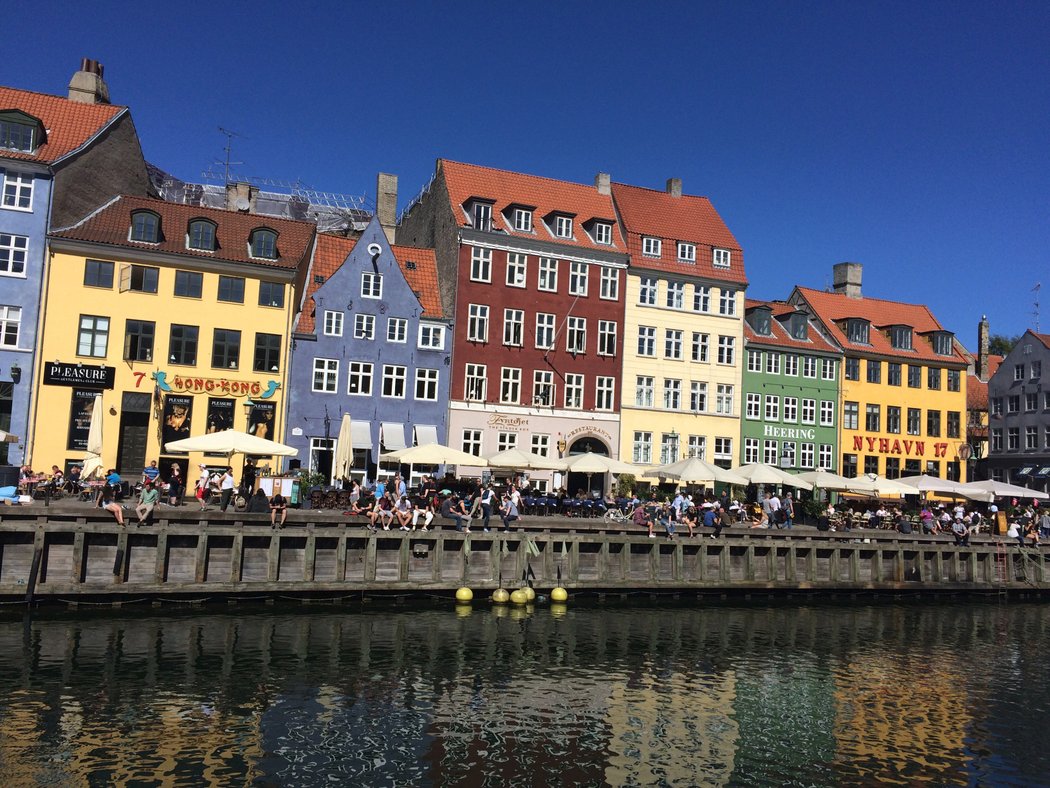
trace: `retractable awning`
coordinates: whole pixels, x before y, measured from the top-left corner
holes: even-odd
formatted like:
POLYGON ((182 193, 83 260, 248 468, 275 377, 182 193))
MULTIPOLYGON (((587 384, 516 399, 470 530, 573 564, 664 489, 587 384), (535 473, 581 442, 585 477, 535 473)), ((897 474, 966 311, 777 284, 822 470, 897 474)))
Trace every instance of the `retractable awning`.
POLYGON ((374 445, 371 436, 371 426, 368 422, 360 421, 352 421, 351 426, 351 441, 353 449, 363 449, 374 450, 374 445))
POLYGON ((383 449, 387 452, 396 451, 406 448, 404 425, 403 423, 395 423, 383 422, 381 426, 380 438, 383 449))
POLYGON ((437 427, 434 425, 416 425, 414 429, 415 433, 415 445, 421 445, 429 443, 439 443, 437 433, 437 427))

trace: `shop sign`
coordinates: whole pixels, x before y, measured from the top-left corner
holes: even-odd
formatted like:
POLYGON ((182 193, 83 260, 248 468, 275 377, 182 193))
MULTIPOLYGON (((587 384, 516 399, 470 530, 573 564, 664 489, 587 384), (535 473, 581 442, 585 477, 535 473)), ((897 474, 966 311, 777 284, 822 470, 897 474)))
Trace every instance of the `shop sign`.
MULTIPOLYGON (((208 378, 177 374, 170 377, 167 372, 159 370, 150 374, 159 390, 166 393, 171 392, 190 394, 205 394, 230 397, 246 397, 265 399, 273 397, 281 385, 278 381, 270 380, 264 382, 248 380, 236 380, 225 378, 208 378)), ((136 373, 136 386, 140 386, 146 373, 136 373)))
POLYGON ((487 423, 488 427, 505 431, 527 431, 529 428, 529 419, 524 417, 501 415, 503 414, 492 414, 487 423))
POLYGON ((565 439, 570 440, 578 436, 587 435, 596 436, 600 436, 611 442, 613 437, 606 431, 600 428, 592 426, 581 426, 570 431, 566 434, 565 439))
POLYGON ((944 458, 948 456, 949 442, 940 442, 928 444, 921 440, 879 438, 859 435, 853 437, 853 450, 859 452, 864 451, 885 454, 907 455, 919 457, 926 456, 927 446, 932 450, 932 458, 944 458))
POLYGON ((770 425, 764 425, 764 437, 769 438, 777 438, 813 441, 816 439, 816 429, 779 427, 770 425))
POLYGON ((115 368, 102 365, 90 365, 55 362, 45 362, 43 384, 48 385, 69 386, 73 387, 82 386, 92 386, 104 389, 113 389, 115 380, 115 368))
POLYGON ((75 451, 86 451, 87 447, 90 425, 96 397, 101 391, 93 389, 74 389, 71 402, 70 419, 67 436, 67 449, 75 451))
POLYGON ((193 397, 168 395, 164 398, 162 436, 162 445, 190 437, 193 408, 193 397))

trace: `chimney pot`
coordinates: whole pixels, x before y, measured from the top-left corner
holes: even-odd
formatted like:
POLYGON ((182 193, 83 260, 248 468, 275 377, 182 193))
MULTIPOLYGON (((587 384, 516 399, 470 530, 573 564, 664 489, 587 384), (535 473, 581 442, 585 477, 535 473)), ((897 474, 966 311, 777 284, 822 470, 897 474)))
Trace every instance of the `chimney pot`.
POLYGON ((88 58, 82 58, 80 70, 74 73, 68 87, 68 98, 73 101, 91 104, 110 104, 108 87, 103 78, 104 68, 99 62, 88 58))
POLYGON ((599 172, 595 177, 595 186, 598 193, 606 196, 611 194, 611 178, 609 173, 599 172))
POLYGON ((682 180, 679 178, 669 178, 666 183, 666 192, 674 197, 682 197, 682 180))

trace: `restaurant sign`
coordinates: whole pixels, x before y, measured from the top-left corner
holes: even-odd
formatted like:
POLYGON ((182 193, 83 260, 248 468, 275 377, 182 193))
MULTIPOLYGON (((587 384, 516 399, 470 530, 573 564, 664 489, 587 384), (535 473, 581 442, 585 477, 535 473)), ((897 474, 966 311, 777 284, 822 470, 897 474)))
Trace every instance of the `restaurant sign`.
POLYGON ((74 387, 88 386, 106 389, 113 389, 115 380, 115 367, 100 365, 87 365, 79 363, 45 362, 43 384, 74 387))
MULTIPOLYGON (((247 396, 253 398, 268 399, 274 396, 280 386, 279 381, 271 380, 263 382, 256 380, 233 380, 226 378, 211 378, 177 374, 169 379, 166 371, 155 371, 151 376, 159 390, 166 393, 207 394, 216 396, 235 397, 247 396)), ((141 377, 136 384, 141 384, 141 377)), ((135 373, 140 376, 145 373, 135 373)))
POLYGON ((920 457, 929 456, 936 458, 947 458, 949 443, 945 442, 928 443, 922 440, 881 438, 857 435, 853 437, 853 450, 872 452, 880 454, 908 455, 920 457), (927 456, 927 449, 931 449, 931 453, 927 456))

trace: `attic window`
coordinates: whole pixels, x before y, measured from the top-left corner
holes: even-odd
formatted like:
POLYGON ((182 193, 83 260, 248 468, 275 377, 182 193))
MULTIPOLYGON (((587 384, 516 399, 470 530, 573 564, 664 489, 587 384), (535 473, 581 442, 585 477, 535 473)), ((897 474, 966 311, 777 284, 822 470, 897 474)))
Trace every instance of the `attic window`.
POLYGON ((793 338, 800 340, 808 340, 808 322, 806 314, 796 313, 791 315, 789 322, 789 330, 793 338))
POLYGON ((680 262, 695 263, 696 259, 696 247, 694 243, 678 242, 677 246, 678 254, 678 259, 680 262))
POLYGON ((26 152, 32 152, 36 146, 36 127, 30 124, 13 120, 0 120, 0 148, 26 152))
POLYGON ((409 270, 416 270, 417 266, 415 262, 411 261, 407 261, 406 264, 406 269, 409 270))
POLYGON ((187 248, 208 251, 215 251, 215 234, 216 227, 214 223, 201 219, 190 221, 187 239, 187 248))
POLYGON ((485 231, 491 231, 492 227, 492 204, 478 201, 474 201, 472 208, 472 225, 474 229, 485 231))
POLYGON ((642 239, 642 247, 643 255, 647 257, 660 257, 662 244, 659 238, 644 236, 642 239))
POLYGON ((313 278, 314 283, 320 285, 325 283, 325 275, 315 274, 313 278))
POLYGON ((763 309, 755 312, 753 316, 752 323, 754 329, 757 334, 764 336, 769 336, 772 334, 771 325, 771 313, 767 310, 763 309))
POLYGON ((612 245, 612 225, 605 222, 596 222, 594 228, 595 242, 599 244, 608 245, 612 245))
POLYGON ((556 215, 554 221, 554 233, 556 237, 563 238, 573 238, 573 222, 572 217, 563 215, 556 215))
POLYGON ((869 321, 861 319, 852 318, 847 320, 847 337, 849 342, 859 344, 870 344, 870 325, 869 321))
POLYGON ((932 342, 935 354, 945 356, 951 356, 953 353, 953 334, 949 332, 935 332, 932 337, 932 342))
POLYGON ((713 259, 712 263, 715 268, 723 268, 727 269, 731 267, 731 253, 729 249, 713 248, 713 259))
POLYGON ((513 225, 515 230, 521 232, 532 232, 533 228, 532 213, 530 210, 523 208, 515 208, 513 212, 513 225))
POLYGON ((274 231, 267 229, 256 229, 251 233, 250 248, 251 256, 255 258, 268 259, 277 259, 276 241, 277 235, 274 231))
POLYGON ((160 218, 157 214, 150 211, 136 211, 132 213, 132 221, 129 240, 148 243, 158 243, 159 239, 160 218))
POLYGON ((891 344, 894 349, 903 350, 912 350, 912 329, 908 326, 892 326, 889 333, 891 344))

